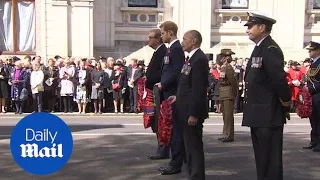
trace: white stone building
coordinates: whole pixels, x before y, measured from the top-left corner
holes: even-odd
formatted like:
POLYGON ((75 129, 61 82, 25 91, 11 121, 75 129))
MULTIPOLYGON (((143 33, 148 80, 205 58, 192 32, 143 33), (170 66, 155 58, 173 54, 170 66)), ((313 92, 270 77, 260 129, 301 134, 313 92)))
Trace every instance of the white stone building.
POLYGON ((246 11, 261 11, 267 13, 277 20, 271 35, 278 43, 284 51, 286 59, 301 60, 307 56, 307 52, 303 48, 309 40, 320 41, 320 8, 320 0, 314 0, 21 0, 1 0, 0 5, 0 16, 2 16, 0 47, 4 55, 39 55, 44 58, 52 57, 55 55, 81 57, 113 56, 117 58, 130 56, 144 59, 148 62, 152 53, 149 47, 145 47, 148 31, 166 20, 171 20, 177 23, 179 28, 178 35, 180 39, 187 30, 196 29, 200 31, 204 40, 201 48, 207 53, 217 54, 221 48, 232 48, 238 57, 249 57, 254 44, 248 39, 245 33, 246 29, 243 25, 246 20, 246 11))

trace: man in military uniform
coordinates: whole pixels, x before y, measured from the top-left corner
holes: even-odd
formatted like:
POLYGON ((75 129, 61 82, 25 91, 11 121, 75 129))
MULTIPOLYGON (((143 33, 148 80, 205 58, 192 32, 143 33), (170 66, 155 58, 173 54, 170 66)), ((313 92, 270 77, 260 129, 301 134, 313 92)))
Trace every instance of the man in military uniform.
POLYGON ((183 126, 183 140, 185 145, 185 149, 187 161, 187 167, 189 174, 189 180, 205 180, 205 168, 202 135, 203 137, 203 125, 204 121, 208 116, 208 111, 206 91, 208 86, 208 60, 206 56, 200 48, 202 41, 202 36, 197 30, 191 30, 184 34, 182 45, 184 51, 189 52, 181 72, 178 85, 177 96, 169 97, 174 101, 176 100, 179 120, 183 126))
POLYGON ((309 50, 309 57, 313 59, 310 68, 307 73, 307 84, 309 91, 312 96, 312 113, 310 118, 311 129, 312 127, 311 134, 311 140, 310 144, 302 148, 307 149, 313 149, 314 152, 320 152, 320 43, 314 42, 311 41, 308 47, 305 48, 309 50))
POLYGON ((219 138, 217 138, 223 142, 233 142, 234 140, 234 102, 237 96, 238 88, 234 70, 230 63, 232 59, 231 55, 236 54, 230 50, 232 49, 222 49, 220 55, 219 53, 220 58, 220 62, 219 62, 221 67, 219 81, 220 86, 219 91, 219 99, 221 103, 221 110, 222 110, 224 126, 223 127, 223 137, 219 138))
MULTIPOLYGON (((156 84, 161 91, 164 99, 176 94, 177 90, 178 79, 185 59, 184 52, 180 43, 177 37, 178 26, 174 22, 170 21, 166 21, 160 25, 161 31, 161 35, 163 42, 169 44, 166 55, 164 57, 161 69, 161 81, 156 84)), ((160 167, 159 170, 162 175, 169 175, 174 174, 181 173, 181 168, 183 164, 183 156, 184 152, 182 132, 182 126, 180 121, 178 121, 175 102, 172 106, 172 127, 171 148, 171 160, 167 167, 160 167)))
POLYGON ((276 42, 271 38, 270 34, 272 29, 272 25, 276 23, 275 20, 264 15, 248 13, 248 20, 246 24, 247 28, 246 32, 250 38, 256 45, 246 68, 245 76, 246 96, 242 125, 247 126, 251 128, 251 134, 255 157, 257 174, 258 180, 283 180, 283 164, 282 160, 283 140, 283 128, 286 121, 286 116, 289 120, 288 114, 290 106, 291 93, 286 78, 286 74, 284 70, 284 57, 282 51, 276 42))
MULTIPOLYGON (((153 29, 149 32, 148 39, 148 45, 155 50, 152 57, 150 62, 146 71, 146 81, 145 85, 147 89, 153 90, 154 95, 155 99, 159 99, 159 100, 155 102, 157 111, 156 109, 155 115, 153 119, 151 127, 154 133, 156 133, 158 139, 158 118, 159 115, 158 110, 160 106, 160 101, 159 93, 155 93, 154 86, 156 83, 160 82, 161 78, 161 68, 163 61, 165 55, 167 51, 165 44, 163 44, 161 37, 161 30, 159 29, 153 29)), ((170 146, 168 145, 161 145, 159 141, 159 139, 158 141, 158 147, 156 153, 156 154, 147 156, 149 159, 154 160, 161 159, 165 159, 169 158, 169 154, 170 146)))

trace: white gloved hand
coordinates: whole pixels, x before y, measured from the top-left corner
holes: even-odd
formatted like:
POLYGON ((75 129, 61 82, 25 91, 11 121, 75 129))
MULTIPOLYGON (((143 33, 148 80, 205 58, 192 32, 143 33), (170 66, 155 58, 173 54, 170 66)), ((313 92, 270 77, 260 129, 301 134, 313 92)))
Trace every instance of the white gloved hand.
POLYGON ((292 83, 294 86, 297 86, 297 81, 295 80, 293 80, 292 83))
POLYGON ((296 80, 293 80, 292 82, 294 86, 298 86, 296 87, 300 86, 301 82, 300 84, 300 81, 296 80))

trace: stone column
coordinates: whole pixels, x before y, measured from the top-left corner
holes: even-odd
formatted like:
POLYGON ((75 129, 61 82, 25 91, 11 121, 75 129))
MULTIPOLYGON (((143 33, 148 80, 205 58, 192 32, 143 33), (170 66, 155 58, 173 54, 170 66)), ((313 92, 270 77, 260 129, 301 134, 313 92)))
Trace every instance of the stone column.
POLYGON ((94 9, 95 9, 93 14, 94 18, 94 39, 95 37, 94 44, 95 48, 99 48, 114 47, 115 45, 115 4, 114 0, 95 0, 94 3, 94 9))
MULTIPOLYGON (((36 55, 40 55, 43 59, 46 59, 46 12, 46 3, 45 1, 37 0, 35 2, 36 21, 36 55)), ((42 62, 45 63, 47 62, 42 62)))
POLYGON ((68 18, 67 20, 68 13, 67 8, 68 6, 66 2, 62 1, 61 2, 57 1, 46 1, 46 30, 45 28, 46 34, 46 44, 47 56, 52 57, 56 55, 64 56, 68 56, 68 18))
POLYGON ((92 57, 93 55, 93 4, 90 2, 74 2, 71 7, 71 15, 70 20, 71 24, 69 25, 70 27, 70 37, 71 41, 69 48, 71 50, 71 54, 72 56, 81 57, 92 57))
POLYGON ((196 0, 198 1, 190 0, 176 0, 175 2, 174 0, 173 13, 173 21, 177 23, 179 28, 178 36, 179 40, 183 38, 183 34, 189 30, 198 30, 201 34, 203 39, 202 46, 201 48, 206 49, 210 48, 211 42, 211 21, 212 11, 211 0, 196 0))
POLYGON ((305 1, 297 0, 280 0, 282 1, 274 0, 268 1, 259 1, 259 9, 265 10, 267 14, 269 14, 278 21, 273 27, 271 35, 276 42, 277 42, 284 52, 287 61, 289 59, 300 60, 305 58, 305 55, 302 50, 303 50, 305 21, 305 8, 306 6, 305 1))
POLYGON ((288 48, 299 49, 303 48, 304 31, 305 13, 305 2, 300 0, 285 0, 277 1, 279 0, 274 0, 274 8, 273 12, 274 16, 277 20, 273 33, 274 37, 283 48, 288 48))
POLYGON ((106 47, 114 47, 115 45, 115 4, 114 0, 108 0, 110 1, 106 1, 106 8, 110 11, 105 11, 107 12, 106 23, 106 47))

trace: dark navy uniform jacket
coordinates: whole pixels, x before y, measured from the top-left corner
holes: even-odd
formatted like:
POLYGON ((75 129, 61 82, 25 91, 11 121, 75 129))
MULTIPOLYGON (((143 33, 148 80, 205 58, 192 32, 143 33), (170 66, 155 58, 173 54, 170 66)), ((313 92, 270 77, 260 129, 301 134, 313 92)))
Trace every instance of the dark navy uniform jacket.
POLYGON ((291 93, 286 78, 286 74, 284 70, 284 57, 282 51, 276 42, 269 36, 267 36, 260 45, 255 47, 247 66, 245 74, 246 97, 246 101, 244 109, 243 120, 242 125, 252 127, 273 127, 282 126, 286 122, 285 111, 280 101, 287 102, 291 101, 291 93))
POLYGON ((147 69, 146 74, 147 81, 146 82, 146 88, 152 90, 154 85, 159 82, 160 82, 161 78, 161 68, 163 63, 163 59, 167 51, 165 44, 162 44, 153 54, 153 55, 147 69))
MULTIPOLYGON (((307 81, 307 85, 310 93, 311 93, 312 97, 312 99, 316 101, 320 101, 320 70, 318 69, 319 70, 313 78, 311 78, 315 81, 309 82, 311 81, 307 81)), ((319 67, 320 69, 320 56, 310 67, 311 70, 315 70, 319 67)))
POLYGON ((181 45, 179 41, 176 41, 168 48, 166 56, 164 58, 162 66, 161 75, 161 82, 163 93, 163 95, 165 99, 172 95, 176 95, 176 92, 178 83, 178 79, 184 62, 185 58, 184 52, 181 45))
POLYGON ((208 60, 206 56, 200 48, 190 57, 189 62, 186 62, 180 74, 176 103, 179 111, 180 117, 181 118, 186 121, 188 120, 189 116, 197 117, 200 121, 204 121, 208 116, 207 90, 208 86, 208 78, 209 74, 208 65, 208 60), (184 69, 188 66, 187 70, 184 69))

